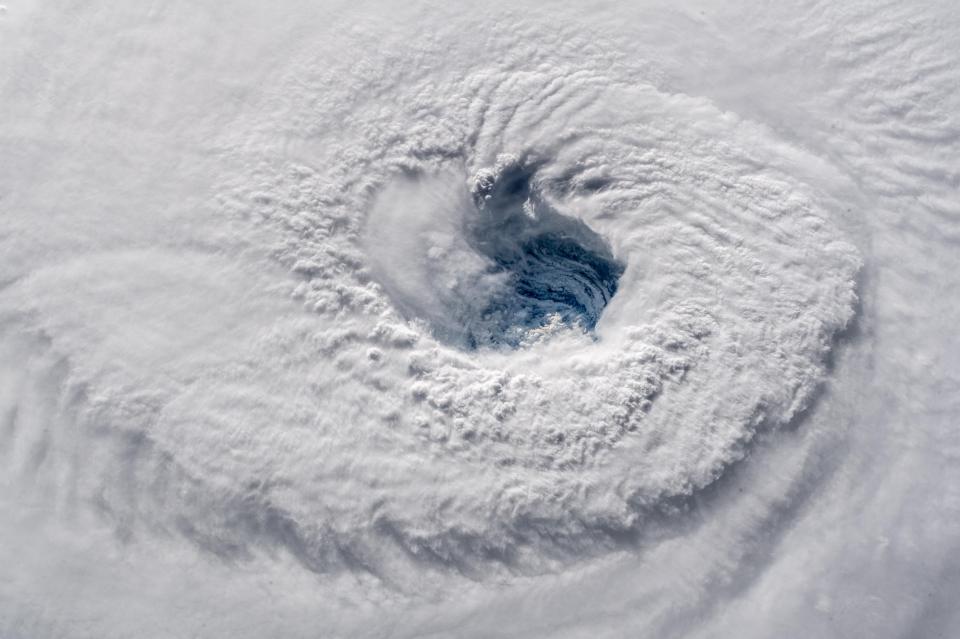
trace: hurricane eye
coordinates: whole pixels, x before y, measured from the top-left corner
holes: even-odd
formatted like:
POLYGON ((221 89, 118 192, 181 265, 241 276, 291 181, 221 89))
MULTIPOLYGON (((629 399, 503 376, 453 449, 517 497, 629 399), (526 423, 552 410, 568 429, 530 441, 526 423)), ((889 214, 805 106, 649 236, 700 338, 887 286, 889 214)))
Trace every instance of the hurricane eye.
POLYGON ((367 243, 379 280, 401 314, 425 323, 439 341, 465 350, 517 348, 550 332, 565 329, 592 333, 604 309, 616 293, 625 265, 615 257, 608 242, 581 220, 558 211, 536 186, 536 167, 518 162, 478 172, 467 190, 453 174, 406 181, 385 190, 375 207, 368 225, 367 243))

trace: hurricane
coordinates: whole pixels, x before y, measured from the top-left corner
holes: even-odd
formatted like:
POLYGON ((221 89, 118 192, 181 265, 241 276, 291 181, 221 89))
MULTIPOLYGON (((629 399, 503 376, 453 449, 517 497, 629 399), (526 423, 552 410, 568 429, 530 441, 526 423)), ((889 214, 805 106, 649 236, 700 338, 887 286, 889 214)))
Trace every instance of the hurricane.
POLYGON ((9 1, 0 16, 0 460, 0 638, 146 637, 948 637, 960 631, 960 435, 959 297, 960 155, 960 16, 949 2, 597 3, 280 2, 276 3, 9 1))

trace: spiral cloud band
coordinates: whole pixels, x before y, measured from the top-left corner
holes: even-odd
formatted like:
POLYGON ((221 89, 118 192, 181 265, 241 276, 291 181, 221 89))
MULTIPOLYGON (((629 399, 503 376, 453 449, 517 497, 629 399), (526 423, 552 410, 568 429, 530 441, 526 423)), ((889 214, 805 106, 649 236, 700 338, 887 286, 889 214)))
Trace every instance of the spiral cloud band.
POLYGON ((781 7, 603 3, 595 7, 496 3, 476 12, 437 3, 118 3, 90 5, 11 2, 0 17, 3 174, 0 178, 0 543, 0 637, 483 637, 952 636, 960 627, 952 602, 960 591, 957 402, 958 171, 960 58, 948 43, 960 27, 950 3, 805 3, 781 7))

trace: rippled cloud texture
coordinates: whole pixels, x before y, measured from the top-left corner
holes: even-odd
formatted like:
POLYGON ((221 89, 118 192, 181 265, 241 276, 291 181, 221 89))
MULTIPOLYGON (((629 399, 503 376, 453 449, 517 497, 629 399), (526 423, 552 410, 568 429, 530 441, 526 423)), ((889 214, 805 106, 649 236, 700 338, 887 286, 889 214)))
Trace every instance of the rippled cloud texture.
POLYGON ((960 364, 956 327, 960 314, 960 13, 952 2, 602 3, 588 5, 313 2, 11 2, 0 13, 0 624, 0 637, 946 637, 960 634, 960 364))

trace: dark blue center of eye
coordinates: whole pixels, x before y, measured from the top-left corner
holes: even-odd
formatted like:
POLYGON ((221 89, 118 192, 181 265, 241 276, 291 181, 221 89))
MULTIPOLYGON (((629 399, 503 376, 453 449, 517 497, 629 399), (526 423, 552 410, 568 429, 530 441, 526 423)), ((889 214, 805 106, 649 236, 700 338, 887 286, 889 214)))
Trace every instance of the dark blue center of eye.
POLYGON ((539 328, 557 316, 563 323, 590 331, 595 327, 604 308, 616 292, 624 266, 614 258, 607 243, 582 221, 559 214, 531 188, 532 170, 516 167, 505 171, 496 182, 474 194, 479 218, 468 226, 468 238, 474 249, 491 260, 490 272, 506 276, 507 286, 489 300, 477 317, 466 319, 467 347, 498 346, 518 346, 531 329, 539 328))

